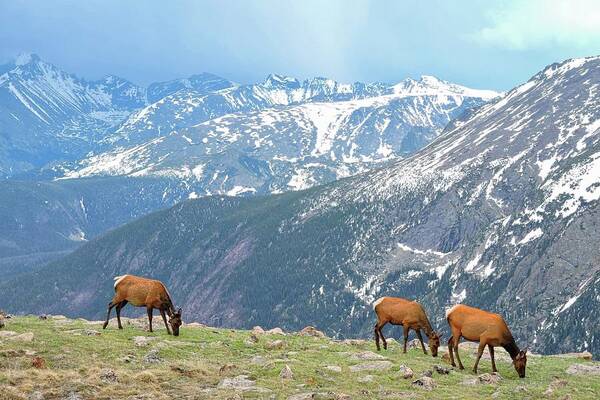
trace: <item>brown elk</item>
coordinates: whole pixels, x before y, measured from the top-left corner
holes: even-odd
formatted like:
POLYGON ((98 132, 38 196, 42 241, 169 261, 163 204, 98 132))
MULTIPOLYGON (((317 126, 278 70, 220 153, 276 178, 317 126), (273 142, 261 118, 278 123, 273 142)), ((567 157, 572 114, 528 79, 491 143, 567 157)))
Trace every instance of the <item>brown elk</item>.
POLYGON ((107 326, 112 308, 116 307, 117 320, 119 329, 123 329, 121 322, 120 315, 121 310, 128 302, 137 307, 146 307, 149 321, 149 329, 152 333, 152 327, 153 309, 158 309, 161 315, 168 333, 171 334, 169 327, 170 323, 174 335, 179 336, 179 328, 182 324, 181 313, 181 308, 176 311, 169 294, 164 284, 160 281, 129 275, 114 277, 115 294, 112 300, 108 305, 108 310, 106 320, 103 326, 104 330, 107 326), (167 321, 165 313, 169 314, 169 324, 167 321))
POLYGON ((464 369, 458 353, 458 346, 461 336, 470 341, 479 342, 478 353, 473 370, 477 374, 478 363, 487 344, 491 358, 492 368, 493 372, 497 372, 494 355, 494 347, 501 346, 509 353, 513 361, 513 364, 520 378, 524 379, 527 359, 526 354, 528 349, 520 350, 515 341, 505 321, 500 315, 464 305, 458 304, 446 311, 446 317, 451 330, 452 335, 449 339, 448 344, 449 353, 452 366, 455 366, 453 351, 455 353, 460 369, 464 369))
POLYGON ((378 352, 380 349, 379 339, 382 339, 384 349, 387 349, 387 343, 385 338, 382 333, 382 327, 389 323, 393 325, 402 325, 404 333, 404 345, 403 352, 406 353, 408 336, 410 328, 414 330, 421 344, 423 352, 427 355, 420 329, 424 330, 429 339, 428 343, 433 357, 437 357, 438 350, 441 336, 433 330, 425 312, 421 305, 417 302, 395 297, 383 297, 374 302, 373 307, 377 317, 377 322, 374 329, 375 335, 375 341, 378 352))

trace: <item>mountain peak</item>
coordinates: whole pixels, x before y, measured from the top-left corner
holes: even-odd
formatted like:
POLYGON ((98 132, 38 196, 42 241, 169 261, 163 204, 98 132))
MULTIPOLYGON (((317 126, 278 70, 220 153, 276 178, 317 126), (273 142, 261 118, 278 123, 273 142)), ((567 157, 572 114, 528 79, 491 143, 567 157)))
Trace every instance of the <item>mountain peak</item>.
POLYGON ((489 100, 499 96, 500 93, 490 90, 483 90, 473 89, 446 81, 430 75, 422 75, 418 81, 411 78, 406 79, 393 86, 394 93, 398 95, 413 96, 440 96, 438 95, 451 96, 477 97, 485 100, 489 100))
POLYGON ((28 64, 33 62, 37 62, 41 60, 39 56, 37 54, 33 53, 23 52, 25 53, 21 53, 15 58, 14 63, 16 66, 20 66, 28 64))
POLYGON ((300 83, 296 78, 278 74, 269 74, 265 80, 264 85, 268 87, 298 87, 300 83))

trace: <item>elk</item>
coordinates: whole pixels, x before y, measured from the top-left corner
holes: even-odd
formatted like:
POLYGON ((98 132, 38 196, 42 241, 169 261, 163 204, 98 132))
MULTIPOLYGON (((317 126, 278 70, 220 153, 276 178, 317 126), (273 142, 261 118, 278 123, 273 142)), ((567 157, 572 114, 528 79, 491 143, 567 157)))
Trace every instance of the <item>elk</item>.
POLYGON ((115 294, 112 300, 108 305, 108 310, 106 320, 103 326, 103 330, 107 327, 109 320, 112 308, 116 307, 117 320, 119 329, 123 329, 121 322, 120 315, 121 310, 128 302, 137 307, 146 307, 149 321, 149 331, 152 332, 152 327, 153 309, 159 310, 169 335, 171 334, 170 325, 174 336, 179 336, 179 328, 182 324, 181 314, 182 312, 181 307, 176 311, 168 291, 163 283, 159 281, 130 275, 122 275, 114 278, 114 284, 115 294), (169 324, 167 321, 165 313, 169 314, 169 324))
POLYGON ((387 351, 387 343, 381 329, 388 323, 395 325, 402 325, 404 334, 404 345, 403 352, 407 353, 407 346, 408 334, 410 329, 414 330, 421 344, 424 354, 427 354, 420 330, 424 330, 429 339, 428 343, 433 357, 437 357, 438 350, 441 336, 433 330, 426 314, 423 308, 419 303, 401 298, 389 297, 382 297, 373 303, 373 308, 377 316, 377 322, 374 329, 376 346, 378 351, 380 350, 379 338, 383 340, 383 346, 387 351))
POLYGON ((514 367, 520 377, 524 379, 527 359, 526 354, 528 349, 520 350, 515 341, 505 321, 500 315, 464 305, 460 304, 454 306, 446 311, 446 318, 451 330, 451 336, 448 341, 448 348, 452 367, 455 366, 453 351, 455 353, 460 369, 464 369, 458 353, 458 346, 461 336, 469 341, 479 342, 478 353, 473 370, 477 374, 478 363, 487 344, 491 358, 492 368, 493 372, 497 372, 494 355, 494 347, 501 346, 509 353, 513 361, 514 367))

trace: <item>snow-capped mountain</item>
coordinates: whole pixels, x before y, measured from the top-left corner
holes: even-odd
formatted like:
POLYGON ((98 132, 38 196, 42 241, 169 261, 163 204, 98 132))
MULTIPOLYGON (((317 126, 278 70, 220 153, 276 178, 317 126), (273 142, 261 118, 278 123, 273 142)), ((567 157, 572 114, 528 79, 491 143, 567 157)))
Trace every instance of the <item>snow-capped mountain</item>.
POLYGON ((132 111, 145 105, 145 90, 123 79, 111 75, 98 81, 89 82, 67 73, 40 59, 37 55, 22 54, 13 62, 0 67, 0 176, 9 176, 40 167, 50 162, 77 159, 91 150, 99 150, 96 144, 101 139, 103 134, 115 126, 132 111))
POLYGON ((176 177, 188 181, 196 194, 226 193, 231 194, 280 192, 305 188, 365 171, 387 161, 413 153, 434 139, 451 120, 497 96, 495 92, 470 89, 426 76, 417 81, 408 79, 396 85, 362 84, 344 85, 331 80, 317 78, 301 82, 292 78, 270 75, 262 84, 238 86, 203 95, 195 91, 181 90, 135 113, 108 139, 118 145, 144 136, 153 138, 144 143, 115 149, 83 160, 78 168, 66 174, 68 178, 108 175, 176 177))
POLYGON ((147 95, 149 103, 153 103, 165 97, 173 94, 180 90, 187 89, 192 90, 199 94, 204 94, 230 88, 236 86, 236 84, 228 80, 209 73, 201 73, 188 78, 180 79, 164 82, 159 82, 150 84, 147 90, 147 95))
POLYGON ((600 56, 553 64, 504 96, 482 107, 444 132, 427 147, 386 167, 304 191, 261 197, 210 197, 186 202, 135 221, 95 240, 42 271, 19 277, 19 285, 9 282, 0 286, 0 302, 16 310, 31 312, 65 312, 100 317, 114 275, 128 273, 152 275, 167 282, 187 314, 204 322, 236 327, 277 326, 294 331, 309 324, 339 336, 370 336, 373 322, 371 303, 382 294, 416 298, 424 304, 437 328, 448 334, 443 310, 458 301, 504 314, 520 345, 551 353, 586 349, 597 355, 600 350, 599 298, 600 260, 600 111, 600 56))

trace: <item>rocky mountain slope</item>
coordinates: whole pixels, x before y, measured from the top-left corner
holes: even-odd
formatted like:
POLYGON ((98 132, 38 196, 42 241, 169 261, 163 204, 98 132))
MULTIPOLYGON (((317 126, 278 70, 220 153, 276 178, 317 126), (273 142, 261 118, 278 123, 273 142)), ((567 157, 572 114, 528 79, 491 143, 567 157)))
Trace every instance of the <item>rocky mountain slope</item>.
POLYGON ((76 159, 95 149, 96 144, 106 132, 115 127, 132 111, 143 106, 146 101, 145 90, 123 79, 113 76, 108 76, 100 80, 89 82, 67 73, 41 59, 36 55, 25 54, 20 56, 13 62, 0 67, 0 177, 13 176, 55 162, 76 159))
POLYGON ((170 179, 115 177, 95 178, 46 182, 17 181, 11 180, 0 181, 0 218, 0 270, 4 278, 40 267, 49 261, 64 255, 86 242, 111 229, 159 209, 169 207, 180 201, 187 199, 194 188, 175 179, 170 179))
POLYGON ((439 328, 444 328, 444 309, 458 301, 503 313, 519 342, 541 352, 587 350, 600 353, 600 333, 597 321, 600 238, 598 204, 600 196, 600 102, 596 95, 600 82, 600 57, 591 57, 551 65, 497 101, 484 106, 413 156, 381 169, 308 190, 266 197, 244 198, 214 197, 189 201, 133 222, 85 245, 71 255, 37 273, 0 285, 0 302, 15 311, 41 311, 101 316, 113 276, 128 273, 152 276, 164 280, 192 319, 224 326, 278 325, 294 331, 309 323, 323 327, 331 336, 367 335, 373 328, 372 301, 381 295, 398 295, 420 299, 439 328))
POLYGON ((302 189, 375 168, 385 162, 411 154, 433 140, 451 120, 497 96, 495 92, 470 89, 429 77, 416 81, 409 79, 396 85, 362 84, 344 85, 331 80, 320 78, 300 82, 292 78, 271 75, 261 84, 231 87, 207 94, 190 89, 182 89, 135 113, 109 139, 117 149, 83 159, 78 166, 65 174, 67 178, 95 176, 146 176, 175 177, 203 188, 197 195, 255 193, 271 193, 302 189), (151 139, 138 145, 142 139, 151 139))
MULTIPOLYGON (((333 341, 311 326, 298 332, 285 332, 277 328, 267 330, 257 327, 250 331, 221 329, 195 324, 184 325, 178 337, 168 336, 162 326, 155 326, 154 334, 146 331, 147 320, 123 318, 124 330, 118 331, 114 319, 104 331, 99 321, 73 320, 60 316, 10 318, 0 333, 0 391, 5 400, 46 399, 68 399, 148 397, 167 400, 173 398, 216 399, 246 398, 299 400, 306 399, 327 399, 331 400, 407 398, 416 399, 467 399, 488 398, 511 399, 516 397, 594 399, 600 389, 600 363, 581 358, 581 354, 547 356, 529 355, 527 377, 519 380, 506 352, 500 348, 495 355, 500 374, 492 374, 487 351, 481 361, 478 376, 469 370, 461 371, 449 367, 446 349, 440 348, 439 358, 433 358, 411 344, 407 354, 402 354, 400 345, 392 339, 388 350, 377 354, 372 340, 333 341)), ((461 358, 469 368, 474 362, 475 343, 462 343, 461 358)))

